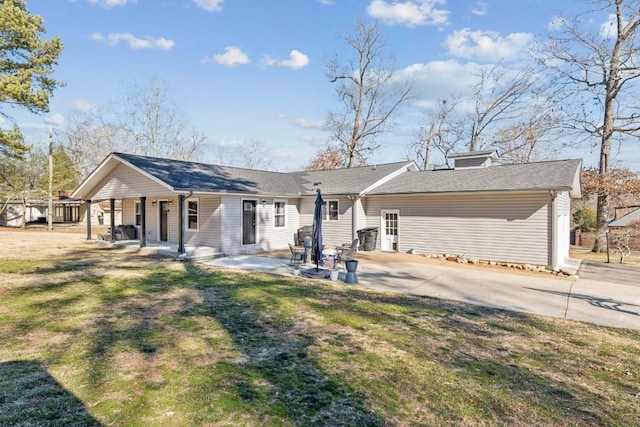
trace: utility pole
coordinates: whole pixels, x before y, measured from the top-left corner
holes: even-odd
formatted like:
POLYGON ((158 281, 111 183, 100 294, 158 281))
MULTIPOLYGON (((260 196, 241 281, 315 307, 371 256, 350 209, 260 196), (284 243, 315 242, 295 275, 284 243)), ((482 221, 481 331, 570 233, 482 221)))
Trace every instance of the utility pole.
POLYGON ((52 128, 50 125, 49 130, 49 187, 48 210, 48 230, 51 231, 53 230, 53 143, 52 128))

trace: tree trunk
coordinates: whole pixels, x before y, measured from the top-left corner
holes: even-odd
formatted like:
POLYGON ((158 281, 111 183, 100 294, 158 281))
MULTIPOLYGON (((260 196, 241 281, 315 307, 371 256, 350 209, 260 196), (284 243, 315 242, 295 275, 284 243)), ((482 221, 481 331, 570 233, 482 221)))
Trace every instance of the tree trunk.
MULTIPOLYGON (((614 128, 614 122, 616 94, 620 87, 620 49, 623 41, 621 37, 620 19, 618 19, 618 37, 612 53, 608 69, 609 75, 606 81, 606 88, 604 108, 604 117, 602 131, 602 137, 599 166, 599 174, 600 178, 608 177, 610 171, 609 162, 611 151, 611 143, 613 138, 614 128)), ((607 221, 609 212, 610 194, 610 189, 608 185, 600 185, 600 190, 598 194, 596 221, 597 232, 592 251, 597 252, 601 251, 606 245, 606 239, 607 221)), ((618 17, 620 17, 620 11, 618 8, 618 17)), ((600 182, 606 182, 602 178, 600 182)))

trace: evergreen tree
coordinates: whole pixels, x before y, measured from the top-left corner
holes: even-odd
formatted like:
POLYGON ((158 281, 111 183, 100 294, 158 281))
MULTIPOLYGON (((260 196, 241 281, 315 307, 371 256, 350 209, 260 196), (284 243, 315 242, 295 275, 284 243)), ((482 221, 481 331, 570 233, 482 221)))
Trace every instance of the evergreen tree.
MULTIPOLYGON (((0 0, 0 102, 2 107, 23 108, 37 114, 49 112, 49 101, 54 91, 62 82, 50 78, 64 45, 58 36, 46 40, 41 38, 46 31, 43 25, 43 18, 37 15, 30 15, 26 8, 26 0, 0 0)), ((21 132, 15 123, 11 130, 0 129, 0 155, 16 157, 22 156, 27 150, 21 132)), ((13 121, 11 117, 4 109, 0 109, 0 117, 13 121)))

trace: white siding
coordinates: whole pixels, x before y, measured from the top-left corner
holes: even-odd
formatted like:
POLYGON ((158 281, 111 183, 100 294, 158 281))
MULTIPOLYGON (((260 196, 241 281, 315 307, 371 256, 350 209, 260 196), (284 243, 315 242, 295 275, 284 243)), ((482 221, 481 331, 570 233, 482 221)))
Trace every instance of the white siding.
MULTIPOLYGON (((406 252, 413 248, 420 252, 435 254, 443 254, 464 255, 468 257, 489 260, 549 265, 550 260, 549 255, 550 239, 549 222, 551 197, 547 194, 469 195, 426 195, 370 196, 367 202, 368 227, 380 227, 380 214, 383 209, 399 209, 399 228, 398 245, 400 252, 406 252)), ((380 249, 380 237, 377 238, 377 248, 380 249)))
POLYGON ((274 200, 287 201, 287 214, 286 227, 273 228, 273 206, 274 198, 255 196, 242 197, 238 196, 223 196, 221 202, 219 212, 222 226, 220 247, 222 252, 229 255, 254 253, 271 250, 288 248, 288 244, 294 242, 294 234, 300 225, 298 214, 298 207, 296 199, 277 198, 274 200), (256 233, 257 243, 253 245, 242 245, 242 200, 255 200, 257 204, 257 228, 256 233), (262 200, 266 201, 263 206, 262 200))
MULTIPOLYGON (((338 221, 331 221, 323 220, 322 227, 323 241, 325 245, 336 245, 351 242, 352 228, 352 202, 346 196, 340 197, 323 196, 324 201, 335 200, 339 200, 339 217, 338 221)), ((311 197, 301 199, 300 208, 300 226, 313 225, 313 215, 315 207, 315 197, 311 197)), ((366 216, 364 212, 361 215, 362 219, 366 221, 366 216)))
POLYGON ((120 199, 144 196, 157 196, 166 195, 169 190, 155 181, 145 176, 139 172, 123 164, 119 164, 97 185, 93 188, 99 189, 97 192, 88 194, 86 198, 95 200, 120 199))
POLYGON ((198 221, 198 230, 189 230, 187 227, 188 220, 187 216, 188 210, 188 202, 190 199, 185 199, 184 208, 184 223, 185 234, 184 232, 185 245, 194 246, 201 246, 217 248, 221 248, 221 224, 220 209, 221 201, 220 197, 205 196, 195 197, 190 198, 197 199, 199 212, 198 221))
POLYGON ((223 196, 221 200, 220 212, 222 228, 221 237, 221 251, 228 255, 256 253, 261 251, 259 244, 247 245, 242 245, 242 200, 254 200, 259 203, 257 207, 258 211, 256 220, 257 224, 256 237, 258 243, 261 236, 261 211, 260 201, 258 197, 223 196))
POLYGON ((288 248, 289 243, 294 244, 294 235, 299 227, 297 200, 293 199, 277 198, 261 198, 258 205, 259 223, 260 227, 259 232, 259 244, 262 250, 271 250, 288 248), (274 228, 273 207, 274 200, 282 201, 286 201, 286 226, 282 227, 274 228), (265 200, 265 207, 262 206, 262 200, 265 200))

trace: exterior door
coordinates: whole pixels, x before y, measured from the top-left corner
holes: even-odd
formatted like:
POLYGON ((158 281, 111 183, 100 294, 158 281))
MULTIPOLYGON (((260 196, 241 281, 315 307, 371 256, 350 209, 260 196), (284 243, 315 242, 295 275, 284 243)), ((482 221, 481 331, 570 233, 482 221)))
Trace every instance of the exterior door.
POLYGON ((399 214, 399 210, 383 210, 381 213, 381 251, 391 251, 398 252, 398 234, 399 214))
POLYGON ((160 241, 168 241, 168 215, 169 209, 168 211, 169 206, 167 201, 159 201, 160 219, 160 241))
POLYGON ((242 239, 242 245, 256 244, 256 215, 257 201, 253 200, 243 200, 242 203, 243 208, 242 239))

